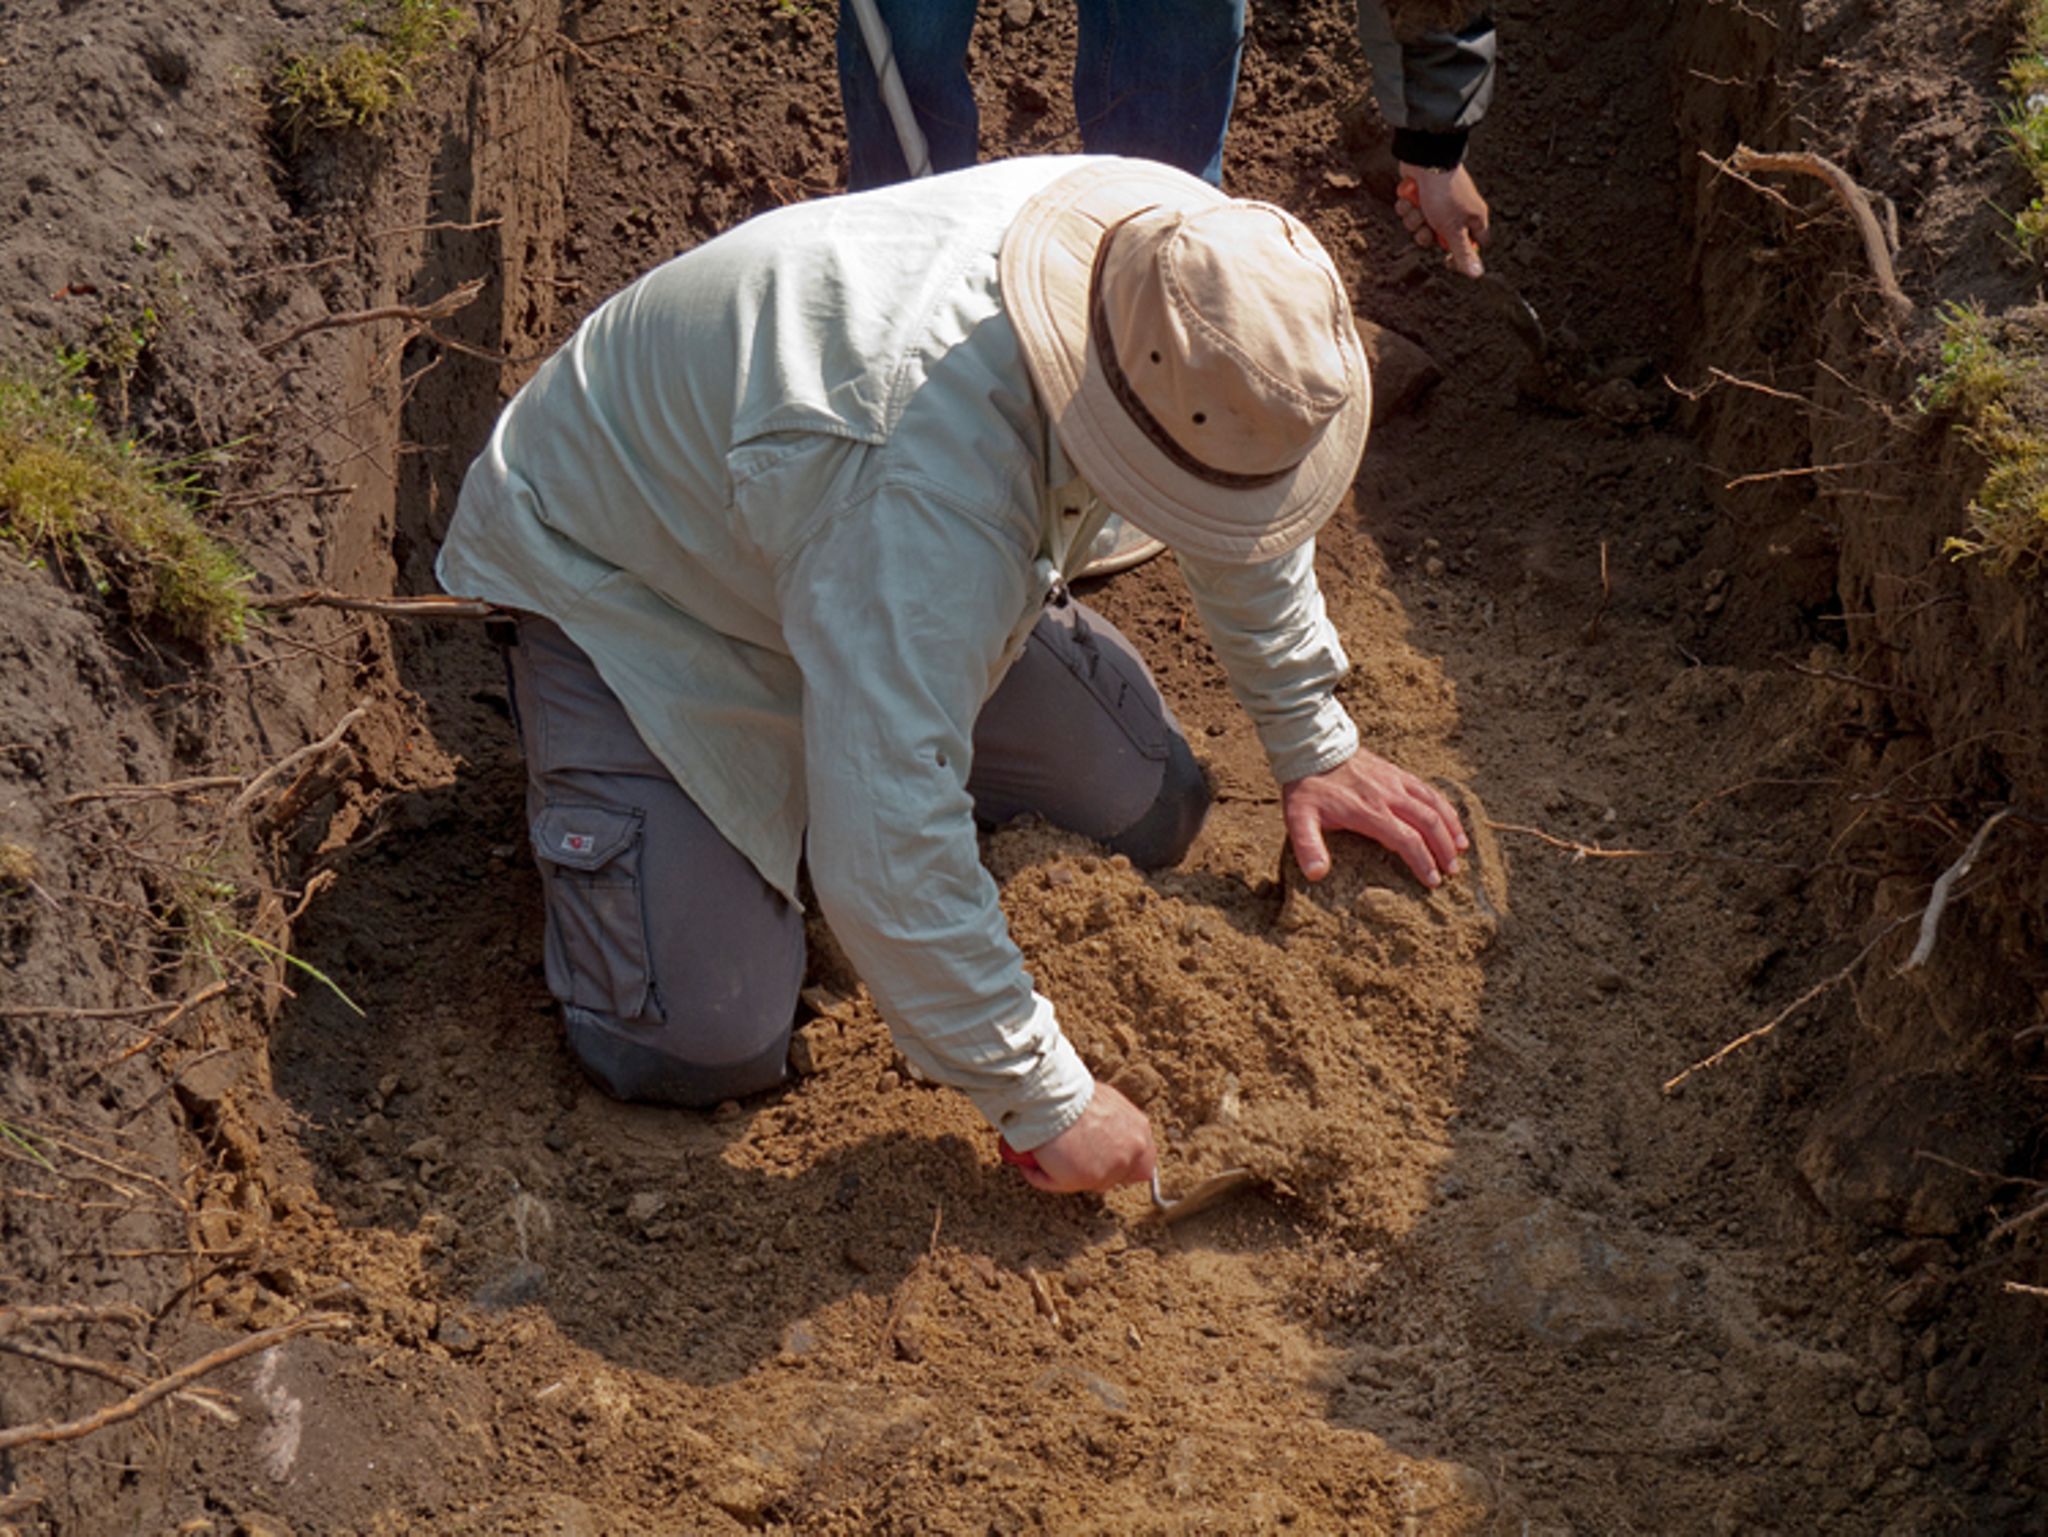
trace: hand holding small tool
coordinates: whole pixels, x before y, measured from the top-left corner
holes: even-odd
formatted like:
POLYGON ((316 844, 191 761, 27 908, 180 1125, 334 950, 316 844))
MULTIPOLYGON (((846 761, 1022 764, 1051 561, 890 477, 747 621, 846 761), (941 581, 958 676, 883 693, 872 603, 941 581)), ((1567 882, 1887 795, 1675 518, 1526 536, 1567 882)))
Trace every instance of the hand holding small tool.
POLYGON ((1447 264, 1467 277, 1480 278, 1485 272, 1479 249, 1489 241, 1490 211, 1468 170, 1462 165, 1447 170, 1419 167, 1404 163, 1400 165, 1401 179, 1396 191, 1396 210, 1419 246, 1437 245, 1446 252, 1447 264))
POLYGON ((1057 1136, 1030 1151, 1017 1151, 1004 1140, 1000 1150, 1004 1162, 1014 1165, 1033 1187, 1051 1193, 1099 1191, 1148 1180, 1156 1168, 1156 1153, 1149 1120, 1128 1098, 1107 1083, 1097 1082, 1091 1100, 1079 1119, 1057 1136))

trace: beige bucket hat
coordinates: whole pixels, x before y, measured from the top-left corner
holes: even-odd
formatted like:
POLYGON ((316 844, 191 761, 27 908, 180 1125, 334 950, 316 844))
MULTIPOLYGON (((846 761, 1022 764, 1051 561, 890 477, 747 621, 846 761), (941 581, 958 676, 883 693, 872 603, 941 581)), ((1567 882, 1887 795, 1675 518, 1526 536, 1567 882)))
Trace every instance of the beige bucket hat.
POLYGON ((1284 554, 1311 537, 1336 507, 1355 476, 1370 418, 1370 377, 1342 283, 1326 252, 1305 225, 1276 205, 1230 199, 1198 178, 1146 160, 1102 158, 1066 174, 1031 198, 1006 232, 998 267, 1002 291, 1038 390, 1067 456, 1107 505, 1141 531, 1197 558, 1247 564, 1284 554))

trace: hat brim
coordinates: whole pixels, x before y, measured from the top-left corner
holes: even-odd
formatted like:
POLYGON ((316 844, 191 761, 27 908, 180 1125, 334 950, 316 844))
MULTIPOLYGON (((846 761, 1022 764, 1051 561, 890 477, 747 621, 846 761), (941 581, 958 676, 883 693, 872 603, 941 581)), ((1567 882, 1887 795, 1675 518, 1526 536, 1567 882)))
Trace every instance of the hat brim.
POLYGON ((1184 554, 1227 563, 1250 564, 1283 555, 1314 535, 1350 489, 1365 444, 1371 413, 1369 369, 1352 327, 1341 339, 1348 382, 1345 402, 1295 470, 1271 484, 1250 490, 1219 487, 1176 465, 1154 445, 1118 402, 1089 340, 1090 286, 1097 250, 1108 229, 1135 212, 1154 207, 1191 213, 1230 201, 1207 183, 1156 162, 1105 157, 1066 173, 1031 198, 1006 231, 998 265, 1002 293, 1037 388, 1065 453, 1105 503, 1139 529, 1184 554))

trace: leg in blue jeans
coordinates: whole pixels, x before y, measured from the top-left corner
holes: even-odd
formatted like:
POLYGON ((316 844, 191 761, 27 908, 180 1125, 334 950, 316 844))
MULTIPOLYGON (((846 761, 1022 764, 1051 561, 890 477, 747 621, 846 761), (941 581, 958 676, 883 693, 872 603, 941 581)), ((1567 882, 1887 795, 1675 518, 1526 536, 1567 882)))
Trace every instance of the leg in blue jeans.
MULTIPOLYGON (((1234 98, 1243 39, 1245 0, 1078 0, 1079 38, 1074 86, 1075 108, 1087 152, 1151 157, 1219 184, 1222 150, 1234 98)), ((975 16, 973 0, 876 0, 936 173, 975 164, 978 150, 978 116, 965 62, 975 16)), ((849 189, 857 191, 905 179, 907 169, 852 7, 841 0, 837 38, 837 61, 850 150, 849 189)))
MULTIPOLYGON (((965 60, 977 9, 974 0, 876 0, 877 9, 890 33, 892 49, 914 111, 927 140, 933 171, 939 173, 974 165, 978 156, 978 114, 965 60)), ((849 190, 860 191, 905 180, 909 173, 857 19, 848 0, 841 0, 836 41, 837 63, 850 150, 849 190)))
POLYGON ((1220 185, 1223 146, 1235 93, 1244 32, 1245 0, 1079 0, 1079 41, 1074 84, 1075 108, 1086 151, 1156 159, 1220 185))

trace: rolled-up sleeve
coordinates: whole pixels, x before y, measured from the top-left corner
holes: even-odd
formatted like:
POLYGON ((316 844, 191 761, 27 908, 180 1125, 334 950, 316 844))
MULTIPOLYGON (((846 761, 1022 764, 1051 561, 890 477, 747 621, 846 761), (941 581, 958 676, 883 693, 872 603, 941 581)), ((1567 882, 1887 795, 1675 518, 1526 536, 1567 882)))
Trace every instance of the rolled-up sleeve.
POLYGON ((1251 716, 1276 778, 1285 783, 1336 767, 1357 752, 1357 727, 1335 695, 1335 686, 1350 668, 1337 633, 1328 618, 1314 572, 1312 540, 1279 559, 1252 565, 1225 565, 1179 557, 1196 608, 1237 699, 1251 716))
POLYGON ((981 863, 967 784, 974 721, 999 672, 1009 630, 1031 600, 1029 560, 1006 543, 1006 534, 947 504, 937 489, 895 482, 836 516, 787 561, 777 581, 785 636, 803 674, 809 870, 821 909, 912 1064, 938 1082, 957 1088, 1018 1148, 1037 1147, 1077 1121, 1093 1094, 1093 1078, 1062 1031, 1052 1005, 1034 991, 1000 909, 996 885, 981 863))

